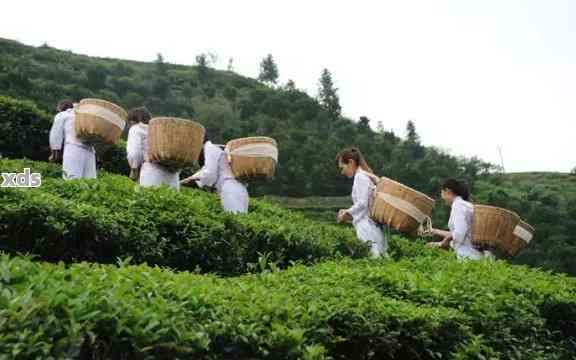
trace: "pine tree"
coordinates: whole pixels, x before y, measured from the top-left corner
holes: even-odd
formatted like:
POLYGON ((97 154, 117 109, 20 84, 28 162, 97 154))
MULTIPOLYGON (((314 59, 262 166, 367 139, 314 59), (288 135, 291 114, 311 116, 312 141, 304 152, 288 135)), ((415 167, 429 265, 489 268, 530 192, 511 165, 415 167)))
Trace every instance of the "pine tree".
POLYGON ((159 53, 157 54, 157 58, 155 61, 155 65, 158 75, 165 75, 166 73, 166 66, 164 60, 164 59, 161 53, 159 53))
POLYGON ((208 80, 209 76, 209 62, 206 54, 201 54, 196 56, 196 63, 198 67, 198 78, 201 84, 205 84, 208 80))
POLYGON ((295 82, 293 80, 289 79, 286 84, 285 86, 286 90, 291 91, 297 90, 296 89, 295 82))
POLYGON ((407 124, 406 131, 406 137, 408 142, 417 143, 421 142, 420 141, 419 135, 417 133, 415 125, 413 121, 409 120, 407 124))
POLYGON ((331 74, 328 69, 324 69, 322 72, 319 83, 319 90, 318 97, 319 101, 322 106, 329 114, 333 122, 340 117, 341 113, 341 107, 339 103, 339 98, 337 94, 338 89, 334 87, 331 74))
POLYGON ((278 68, 271 54, 267 54, 269 55, 261 61, 260 66, 260 72, 258 80, 262 81, 266 83, 276 84, 278 77, 279 77, 278 68))

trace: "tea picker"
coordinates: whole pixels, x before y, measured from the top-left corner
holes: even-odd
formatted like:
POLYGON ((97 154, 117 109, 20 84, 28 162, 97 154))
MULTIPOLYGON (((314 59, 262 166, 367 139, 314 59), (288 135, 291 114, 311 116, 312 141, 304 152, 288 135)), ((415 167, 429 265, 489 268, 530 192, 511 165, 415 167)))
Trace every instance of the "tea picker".
POLYGON ((83 99, 76 105, 69 101, 62 101, 58 108, 59 112, 55 117, 50 133, 50 147, 52 152, 48 160, 53 161, 62 160, 64 179, 96 178, 96 151, 94 146, 98 143, 113 144, 117 141, 124 127, 127 114, 122 108, 112 103, 98 99, 83 99))
POLYGON ((231 140, 223 149, 221 145, 216 145, 206 138, 201 159, 203 167, 198 172, 182 181, 183 184, 193 181, 200 187, 214 187, 219 195, 223 209, 228 212, 235 213, 248 213, 249 197, 247 186, 238 180, 246 180, 260 176, 271 177, 274 173, 277 162, 277 154, 276 143, 273 139, 260 137, 231 140))
POLYGON ((367 164, 360 150, 355 148, 348 148, 341 151, 336 158, 336 162, 342 174, 347 177, 354 179, 351 196, 353 204, 349 209, 341 209, 338 213, 338 222, 344 222, 351 221, 353 225, 358 239, 362 241, 370 244, 372 257, 386 256, 388 247, 388 241, 381 229, 377 224, 370 216, 370 210, 375 188, 371 174, 373 175, 372 171, 367 164))

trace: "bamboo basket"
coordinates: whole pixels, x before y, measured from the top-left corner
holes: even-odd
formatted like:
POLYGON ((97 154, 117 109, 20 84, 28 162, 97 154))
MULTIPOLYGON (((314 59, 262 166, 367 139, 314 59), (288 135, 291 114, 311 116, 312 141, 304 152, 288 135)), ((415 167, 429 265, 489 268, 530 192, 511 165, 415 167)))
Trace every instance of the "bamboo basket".
POLYGON ((157 117, 150 120, 148 128, 148 153, 149 161, 159 164, 171 169, 180 169, 191 166, 197 163, 203 145, 205 133, 205 128, 197 122, 185 119, 170 117, 157 117))
POLYGON ((474 220, 472 234, 472 240, 473 244, 480 247, 497 248, 500 250, 505 250, 505 243, 512 235, 516 226, 520 223, 520 217, 514 212, 501 208, 485 205, 474 205, 474 220))
POLYGON ((122 107, 107 101, 99 99, 83 99, 74 107, 75 113, 75 126, 76 136, 83 141, 89 144, 104 144, 113 145, 120 137, 126 125, 127 113, 122 107))
POLYGON ((374 221, 385 224, 403 233, 410 234, 415 234, 420 226, 430 218, 433 209, 435 205, 435 201, 426 195, 400 183, 382 176, 376 187, 370 215, 374 221))
POLYGON ((259 178, 264 178, 269 179, 273 177, 276 170, 278 153, 276 140, 268 137, 249 137, 232 140, 226 144, 226 150, 232 171, 235 177, 240 179, 259 178))
POLYGON ((515 256, 525 247, 529 244, 533 237, 535 230, 532 226, 525 222, 520 220, 519 224, 515 227, 511 237, 510 235, 508 242, 505 243, 505 251, 511 256, 515 256))

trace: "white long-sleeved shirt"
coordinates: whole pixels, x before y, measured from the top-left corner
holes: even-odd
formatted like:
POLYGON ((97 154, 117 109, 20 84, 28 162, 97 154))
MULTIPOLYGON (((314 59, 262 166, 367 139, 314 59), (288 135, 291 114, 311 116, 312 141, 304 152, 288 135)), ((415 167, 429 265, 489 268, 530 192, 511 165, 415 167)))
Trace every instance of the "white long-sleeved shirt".
POLYGON ((223 149, 209 141, 207 141, 203 146, 205 160, 203 168, 197 173, 198 180, 196 182, 199 187, 209 186, 210 187, 215 186, 219 193, 221 192, 223 183, 227 180, 235 179, 235 177, 223 149))
POLYGON ((369 219, 370 208, 372 204, 372 199, 375 188, 375 186, 366 172, 362 169, 358 169, 355 174, 352 190, 352 196, 353 205, 345 211, 352 216, 352 222, 355 226, 360 221, 367 218, 369 219))
POLYGON ((132 126, 129 131, 127 142, 127 159, 131 168, 133 169, 140 168, 145 161, 148 161, 148 124, 139 123, 132 126))
POLYGON ((472 230, 474 214, 474 206, 469 202, 464 200, 458 196, 454 201, 451 207, 451 211, 448 225, 453 238, 451 244, 452 248, 456 249, 461 246, 465 246, 472 247, 472 230))
POLYGON ((49 136, 50 148, 53 150, 61 150, 64 143, 65 144, 73 144, 89 148, 93 150, 93 147, 87 145, 76 137, 75 126, 75 114, 73 109, 68 109, 57 114, 54 119, 49 136))

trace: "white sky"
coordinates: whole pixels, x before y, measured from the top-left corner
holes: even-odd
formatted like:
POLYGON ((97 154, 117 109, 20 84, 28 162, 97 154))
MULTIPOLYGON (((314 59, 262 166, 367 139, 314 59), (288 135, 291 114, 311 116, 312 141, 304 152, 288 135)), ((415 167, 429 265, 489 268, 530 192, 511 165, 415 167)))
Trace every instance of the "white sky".
POLYGON ((320 73, 324 66, 331 71, 339 91, 344 114, 355 119, 362 115, 369 116, 374 128, 378 121, 402 136, 407 120, 413 119, 424 144, 441 147, 456 155, 477 156, 494 163, 499 163, 497 147, 502 146, 506 171, 568 171, 576 165, 576 0, 469 0, 321 1, 317 0, 265 1, 181 1, 169 0, 149 2, 139 1, 39 1, 19 0, 2 3, 0 18, 0 36, 37 46, 45 42, 54 47, 89 55, 148 61, 153 61, 159 51, 170 63, 193 64, 196 55, 205 51, 219 54, 217 68, 225 69, 229 58, 233 57, 235 71, 247 76, 257 77, 259 61, 271 52, 279 67, 281 83, 292 78, 298 87, 315 97, 320 73))

